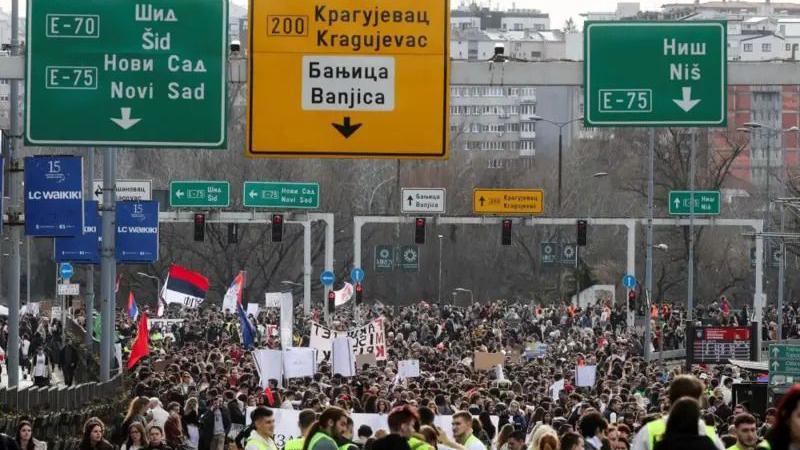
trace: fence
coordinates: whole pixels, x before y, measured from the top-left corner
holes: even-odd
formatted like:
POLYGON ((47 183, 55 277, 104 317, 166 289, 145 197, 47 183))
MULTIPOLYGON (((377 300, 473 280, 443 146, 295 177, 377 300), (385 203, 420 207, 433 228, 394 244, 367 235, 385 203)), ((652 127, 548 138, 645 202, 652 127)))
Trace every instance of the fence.
POLYGON ((53 386, 39 387, 33 386, 21 389, 15 387, 0 389, 0 404, 12 411, 20 411, 25 412, 43 409, 54 410, 76 410, 95 400, 113 396, 122 389, 122 376, 118 375, 106 382, 91 382, 68 386, 53 386))

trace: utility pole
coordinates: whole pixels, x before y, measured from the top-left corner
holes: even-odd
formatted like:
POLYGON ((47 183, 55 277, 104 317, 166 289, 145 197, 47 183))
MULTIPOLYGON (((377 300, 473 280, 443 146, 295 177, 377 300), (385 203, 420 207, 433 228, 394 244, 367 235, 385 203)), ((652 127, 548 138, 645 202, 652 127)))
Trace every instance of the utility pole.
MULTIPOLYGON (((9 256, 6 275, 7 279, 7 294, 9 314, 9 332, 6 356, 8 360, 8 386, 18 386, 19 378, 20 282, 20 270, 21 262, 20 257, 21 225, 18 220, 14 219, 15 224, 9 224, 8 230, 9 244, 9 256)), ((21 216, 22 210, 21 198, 23 181, 21 169, 23 165, 18 153, 21 134, 18 121, 19 87, 19 80, 9 79, 10 123, 7 167, 9 172, 8 194, 9 198, 9 218, 21 216)), ((10 51, 11 55, 19 55, 19 0, 11 0, 11 28, 10 51)))
POLYGON ((694 223, 695 214, 694 213, 695 204, 694 189, 695 191, 696 152, 697 142, 696 129, 693 129, 691 134, 690 153, 689 176, 690 202, 690 212, 688 260, 687 301, 687 320, 691 322, 693 319, 694 297, 694 245, 695 240, 694 223))
MULTIPOLYGON (((94 266, 91 264, 86 264, 86 289, 84 311, 85 309, 85 336, 84 343, 88 352, 92 354, 93 342, 92 333, 93 331, 95 302, 94 281, 94 266)), ((94 198, 92 193, 94 174, 94 148, 90 147, 87 150, 87 170, 86 191, 85 200, 94 198)))
POLYGON ((651 344, 650 305, 652 298, 653 267, 653 227, 654 205, 654 160, 655 132, 655 128, 649 128, 648 184, 647 189, 648 211, 647 216, 646 239, 647 243, 646 254, 646 291, 645 296, 646 302, 644 326, 644 344, 643 351, 645 361, 649 362, 651 357, 651 352, 650 348, 651 344))
POLYGON ((115 307, 115 284, 116 272, 115 249, 115 212, 116 208, 115 191, 115 178, 116 148, 106 148, 103 152, 103 192, 102 225, 101 280, 101 290, 102 300, 101 313, 102 329, 100 343, 100 381, 106 381, 110 379, 112 357, 114 352, 114 345, 112 341, 114 333, 115 307))

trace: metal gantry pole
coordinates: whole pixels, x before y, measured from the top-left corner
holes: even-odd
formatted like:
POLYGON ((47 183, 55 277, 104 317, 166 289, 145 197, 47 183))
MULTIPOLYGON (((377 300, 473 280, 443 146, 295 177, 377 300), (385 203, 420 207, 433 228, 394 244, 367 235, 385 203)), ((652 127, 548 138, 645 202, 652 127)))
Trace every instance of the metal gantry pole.
MULTIPOLYGON (((86 268, 86 287, 84 311, 85 319, 85 331, 84 344, 88 352, 92 353, 93 341, 92 336, 94 320, 95 298, 94 283, 95 285, 94 274, 94 265, 89 264, 85 266, 86 268)), ((95 155, 94 148, 87 148, 87 180, 85 184, 86 190, 85 201, 92 198, 93 194, 92 190, 94 174, 95 155)))
MULTIPOLYGON (((18 386, 19 380, 20 282, 20 253, 21 227, 17 225, 8 226, 8 234, 10 247, 8 265, 6 273, 7 279, 7 297, 9 313, 9 331, 6 355, 8 361, 7 365, 8 373, 8 386, 18 386)), ((9 79, 10 123, 7 167, 9 171, 8 195, 9 199, 9 212, 21 213, 22 173, 18 169, 23 165, 17 153, 20 134, 18 121, 19 87, 19 80, 9 79)), ((10 49, 11 55, 19 55, 19 0, 11 0, 11 30, 10 49)))
POLYGON ((645 361, 650 361, 651 353, 650 347, 651 343, 650 306, 652 299, 653 265, 653 227, 654 205, 654 173, 655 131, 654 127, 649 129, 648 162, 648 175, 647 198, 648 205, 646 233, 646 296, 646 307, 644 325, 644 341, 643 350, 645 361))
POLYGON ((440 234, 438 238, 439 243, 438 266, 438 272, 437 295, 437 304, 441 306, 441 300, 442 278, 442 243, 443 239, 440 234))
POLYGON ((311 313, 311 278, 312 274, 311 253, 311 221, 307 221, 303 223, 304 231, 304 252, 303 285, 303 311, 305 317, 310 317, 311 313))
POLYGON ((695 206, 694 193, 695 189, 696 153, 697 142, 696 129, 691 132, 690 154, 689 175, 690 205, 689 244, 688 252, 687 309, 687 320, 691 322, 693 319, 694 297, 694 249, 695 241, 694 220, 695 216, 694 211, 695 206))
POLYGON ((106 148, 103 153, 103 180, 102 239, 101 277, 102 305, 101 309, 102 331, 100 343, 100 381, 106 381, 110 379, 112 357, 113 353, 113 333, 114 329, 116 264, 115 257, 115 178, 116 148, 106 148))

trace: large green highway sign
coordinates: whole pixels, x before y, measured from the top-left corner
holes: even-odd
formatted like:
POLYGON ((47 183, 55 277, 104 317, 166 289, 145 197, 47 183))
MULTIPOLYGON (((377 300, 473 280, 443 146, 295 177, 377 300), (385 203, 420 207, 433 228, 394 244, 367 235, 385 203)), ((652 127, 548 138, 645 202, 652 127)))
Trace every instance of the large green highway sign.
POLYGON ((227 0, 153 0, 140 2, 125 0, 28 0, 25 140, 30 145, 65 145, 167 147, 221 147, 225 144, 226 120, 227 0))
POLYGON ((727 35, 725 22, 709 21, 691 21, 687 22, 586 22, 584 26, 584 69, 585 105, 584 118, 586 127, 612 126, 685 127, 711 126, 726 127, 727 83, 727 35))

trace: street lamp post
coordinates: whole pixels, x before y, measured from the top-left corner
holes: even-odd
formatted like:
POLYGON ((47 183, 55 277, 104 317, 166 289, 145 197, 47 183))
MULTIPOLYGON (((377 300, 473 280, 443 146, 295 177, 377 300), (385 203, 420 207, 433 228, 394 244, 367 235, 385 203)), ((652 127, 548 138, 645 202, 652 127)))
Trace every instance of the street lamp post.
POLYGON ((459 287, 454 290, 455 291, 469 293, 470 295, 470 304, 473 305, 474 303, 474 297, 473 292, 472 290, 459 287))
POLYGON ((437 292, 437 303, 441 306, 441 300, 442 278, 442 244, 444 236, 440 234, 438 235, 439 245, 438 277, 437 292))
POLYGON ((135 273, 139 276, 151 279, 156 281, 157 286, 156 301, 156 308, 158 308, 158 303, 160 300, 161 287, 161 283, 160 278, 141 272, 139 272, 135 273))
POLYGON ((583 116, 569 120, 565 122, 558 122, 550 120, 534 114, 532 118, 534 122, 545 122, 557 127, 559 131, 558 146, 557 169, 557 204, 560 215, 562 203, 562 164, 563 142, 563 130, 566 126, 584 119, 583 116))

